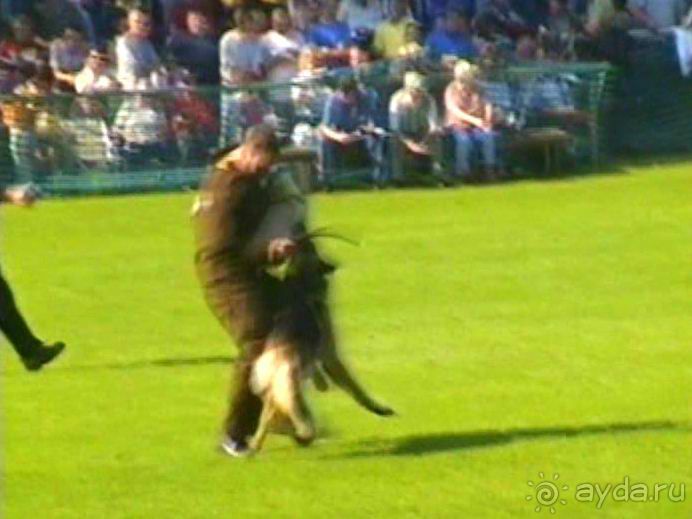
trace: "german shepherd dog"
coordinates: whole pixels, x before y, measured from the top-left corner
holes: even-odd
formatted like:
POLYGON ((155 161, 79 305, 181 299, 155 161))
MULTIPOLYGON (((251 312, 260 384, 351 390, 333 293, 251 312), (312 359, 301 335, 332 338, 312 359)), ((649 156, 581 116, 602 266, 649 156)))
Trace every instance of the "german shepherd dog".
POLYGON ((317 388, 322 391, 327 389, 326 377, 348 393, 363 407, 379 416, 389 416, 394 414, 393 410, 374 401, 353 377, 340 358, 336 348, 327 300, 328 277, 336 268, 320 258, 313 244, 314 233, 297 240, 298 250, 291 260, 283 280, 270 282, 270 299, 276 303, 274 327, 266 342, 263 353, 254 361, 250 383, 252 390, 263 400, 263 408, 256 433, 249 444, 254 451, 260 450, 272 424, 288 421, 292 424, 294 437, 299 444, 310 445, 316 434, 314 420, 303 394, 305 380, 312 378, 317 388))

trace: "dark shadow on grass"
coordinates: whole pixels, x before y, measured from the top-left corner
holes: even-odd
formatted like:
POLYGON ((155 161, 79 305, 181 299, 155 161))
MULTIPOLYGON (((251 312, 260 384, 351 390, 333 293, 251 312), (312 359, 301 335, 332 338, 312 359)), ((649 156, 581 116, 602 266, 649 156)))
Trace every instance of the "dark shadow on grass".
POLYGON ((343 456, 347 457, 392 456, 416 456, 438 454, 453 451, 461 451, 502 446, 516 442, 523 442, 547 439, 568 439, 594 435, 616 435, 643 432, 678 431, 690 432, 692 430, 688 424, 677 423, 668 421, 624 423, 568 427, 532 428, 520 428, 501 431, 489 430, 461 432, 437 433, 407 436, 389 440, 373 440, 358 443, 357 449, 343 456))
POLYGON ((61 369, 66 370, 85 371, 96 370, 126 370, 157 367, 184 367, 195 366, 218 365, 227 365, 234 362, 234 357, 228 356, 205 356, 201 357, 167 358, 157 359, 142 360, 123 362, 117 362, 102 364, 68 366, 61 369))

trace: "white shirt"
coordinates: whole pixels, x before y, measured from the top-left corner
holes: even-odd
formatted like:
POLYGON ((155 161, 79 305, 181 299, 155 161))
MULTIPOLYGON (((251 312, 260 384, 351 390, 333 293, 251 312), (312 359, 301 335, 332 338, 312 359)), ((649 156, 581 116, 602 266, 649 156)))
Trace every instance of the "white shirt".
POLYGON ((296 31, 293 31, 287 35, 282 34, 274 30, 269 30, 262 36, 261 40, 269 49, 270 53, 274 56, 299 53, 302 45, 304 45, 304 39, 300 33, 296 31))
POLYGON ((85 67, 75 76, 75 89, 77 93, 90 93, 117 90, 119 86, 118 82, 110 74, 106 73, 100 74, 97 76, 92 69, 85 67))
POLYGON ((117 64, 117 77, 124 89, 132 89, 137 79, 148 78, 152 71, 158 66, 160 61, 157 53, 150 41, 132 37, 127 34, 116 38, 116 47, 115 51, 117 64))

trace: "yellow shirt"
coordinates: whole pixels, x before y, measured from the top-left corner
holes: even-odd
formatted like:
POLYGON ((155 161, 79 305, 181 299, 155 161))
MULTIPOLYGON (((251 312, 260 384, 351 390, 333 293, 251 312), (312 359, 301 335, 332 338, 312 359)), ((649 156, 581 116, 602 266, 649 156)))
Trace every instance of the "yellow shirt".
POLYGON ((375 33, 373 45, 375 51, 385 59, 394 59, 399 57, 399 50, 406 45, 405 35, 407 26, 412 22, 409 18, 405 18, 395 23, 388 21, 381 24, 377 29, 375 33))

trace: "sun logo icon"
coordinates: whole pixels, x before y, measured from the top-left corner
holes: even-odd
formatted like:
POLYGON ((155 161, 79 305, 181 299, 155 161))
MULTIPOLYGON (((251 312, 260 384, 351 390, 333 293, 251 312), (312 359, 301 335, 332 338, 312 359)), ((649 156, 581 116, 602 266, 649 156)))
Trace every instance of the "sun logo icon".
POLYGON ((544 506, 548 508, 551 514, 556 514, 555 504, 567 505, 567 501, 560 498, 560 492, 565 491, 569 489, 568 485, 563 485, 560 487, 558 482, 560 474, 554 473, 552 480, 546 480, 544 472, 539 472, 538 476, 542 480, 536 483, 529 481, 526 483, 535 490, 535 495, 526 495, 526 501, 531 501, 535 499, 537 505, 534 509, 535 512, 540 512, 544 506))

